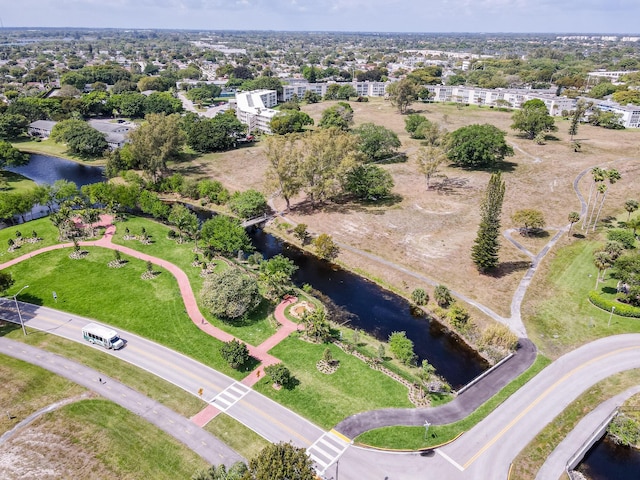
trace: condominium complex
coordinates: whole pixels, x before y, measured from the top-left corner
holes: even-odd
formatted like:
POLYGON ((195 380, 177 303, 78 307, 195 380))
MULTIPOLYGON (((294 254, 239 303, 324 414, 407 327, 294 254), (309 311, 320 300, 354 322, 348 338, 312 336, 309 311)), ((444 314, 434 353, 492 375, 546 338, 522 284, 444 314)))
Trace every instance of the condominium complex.
MULTIPOLYGON (((288 84, 284 84, 281 100, 285 102, 292 99, 295 94, 300 100, 308 90, 322 96, 326 95, 328 86, 339 82, 310 83, 305 80, 297 79, 287 79, 288 84)), ((381 97, 385 95, 386 89, 390 82, 384 82, 366 81, 362 82, 355 81, 351 82, 340 82, 339 85, 351 85, 356 91, 358 96, 377 97, 381 97)))
POLYGON ((249 133, 257 130, 265 133, 271 133, 270 125, 271 119, 279 112, 270 107, 277 106, 277 92, 274 90, 255 90, 255 91, 236 93, 235 102, 236 116, 241 123, 247 125, 249 133))
POLYGON ((572 111, 575 107, 575 100, 566 97, 558 96, 549 91, 542 91, 519 89, 489 89, 476 87, 432 85, 427 87, 432 94, 431 101, 442 102, 455 102, 468 104, 494 106, 503 106, 511 108, 521 108, 522 104, 531 99, 541 99, 545 104, 550 114, 556 116, 561 115, 563 111, 572 111))

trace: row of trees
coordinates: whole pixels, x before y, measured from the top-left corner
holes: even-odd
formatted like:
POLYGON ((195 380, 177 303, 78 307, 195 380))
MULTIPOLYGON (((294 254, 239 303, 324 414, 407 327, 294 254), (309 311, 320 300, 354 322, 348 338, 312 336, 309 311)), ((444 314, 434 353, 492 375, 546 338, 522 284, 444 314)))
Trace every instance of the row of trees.
POLYGON ((321 202, 347 192, 362 198, 380 197, 387 196, 393 186, 393 181, 389 173, 375 165, 364 165, 366 158, 361 151, 358 137, 334 128, 327 128, 299 135, 277 136, 267 138, 265 152, 269 164, 266 176, 268 190, 281 195, 290 209, 290 200, 301 192, 305 193, 314 207, 321 202))

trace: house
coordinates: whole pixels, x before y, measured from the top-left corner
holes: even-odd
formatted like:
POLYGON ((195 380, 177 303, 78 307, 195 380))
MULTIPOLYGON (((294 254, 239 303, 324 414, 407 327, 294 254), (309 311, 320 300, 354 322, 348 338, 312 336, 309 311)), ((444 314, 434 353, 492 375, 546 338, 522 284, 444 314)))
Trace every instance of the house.
POLYGON ((45 139, 49 137, 53 128, 57 122, 53 121, 43 120, 38 120, 29 124, 28 129, 28 134, 33 137, 36 137, 45 139))
POLYGON ((118 148, 122 148, 128 140, 128 132, 133 129, 134 125, 126 122, 118 121, 114 123, 110 121, 102 120, 89 120, 88 124, 92 127, 100 132, 104 135, 110 150, 114 150, 118 148))

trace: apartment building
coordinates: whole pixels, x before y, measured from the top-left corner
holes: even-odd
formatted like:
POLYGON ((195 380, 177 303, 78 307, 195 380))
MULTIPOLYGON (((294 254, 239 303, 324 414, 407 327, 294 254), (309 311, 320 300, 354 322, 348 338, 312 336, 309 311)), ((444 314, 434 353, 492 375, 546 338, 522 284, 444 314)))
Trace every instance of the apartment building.
POLYGON ((287 79, 288 84, 283 85, 283 92, 281 97, 281 101, 286 102, 291 100, 295 94, 300 100, 308 90, 322 96, 326 94, 328 85, 338 83, 341 85, 349 85, 353 86, 359 96, 380 97, 385 96, 386 88, 391 82, 373 82, 369 81, 361 82, 356 81, 350 82, 333 82, 309 83, 305 80, 295 79, 287 79))
POLYGON ((255 91, 236 93, 235 102, 236 116, 241 123, 247 125, 249 133, 257 130, 267 134, 271 133, 270 125, 271 119, 279 112, 271 108, 277 105, 277 92, 274 90, 255 90, 255 91))
POLYGON ((608 111, 620 115, 620 123, 626 128, 640 128, 640 106, 629 104, 624 106, 612 101, 602 101, 596 103, 597 108, 603 111, 608 111))

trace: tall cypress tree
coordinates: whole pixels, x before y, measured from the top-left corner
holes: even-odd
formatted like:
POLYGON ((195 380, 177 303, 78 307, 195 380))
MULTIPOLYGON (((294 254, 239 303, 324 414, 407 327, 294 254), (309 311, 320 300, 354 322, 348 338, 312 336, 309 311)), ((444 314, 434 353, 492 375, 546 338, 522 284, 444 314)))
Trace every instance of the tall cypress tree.
POLYGON ((500 247, 499 239, 500 231, 500 218, 505 190, 505 183, 502 181, 500 172, 492 174, 481 207, 481 220, 477 236, 474 242, 471 256, 478 270, 482 273, 497 266, 499 261, 498 255, 498 251, 500 247))

